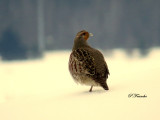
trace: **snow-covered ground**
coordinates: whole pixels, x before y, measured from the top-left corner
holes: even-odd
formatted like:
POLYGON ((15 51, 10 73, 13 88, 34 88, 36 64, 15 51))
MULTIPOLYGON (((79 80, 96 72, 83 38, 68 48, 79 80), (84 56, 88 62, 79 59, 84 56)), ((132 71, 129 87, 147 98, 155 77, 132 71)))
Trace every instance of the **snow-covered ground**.
POLYGON ((68 64, 69 52, 65 51, 61 51, 46 53, 44 59, 40 60, 20 61, 8 62, 4 62, 0 61, 0 120, 153 120, 160 120, 160 50, 158 49, 153 49, 146 58, 140 57, 136 50, 133 57, 127 57, 122 50, 115 50, 112 56, 106 56, 106 60, 108 64, 111 75, 109 76, 108 83, 110 90, 106 92, 101 87, 94 88, 92 93, 88 92, 90 86, 85 86, 77 85, 72 79, 69 73, 68 68, 68 64), (134 96, 128 97, 129 94, 139 94, 142 96, 148 96, 139 98, 134 96))

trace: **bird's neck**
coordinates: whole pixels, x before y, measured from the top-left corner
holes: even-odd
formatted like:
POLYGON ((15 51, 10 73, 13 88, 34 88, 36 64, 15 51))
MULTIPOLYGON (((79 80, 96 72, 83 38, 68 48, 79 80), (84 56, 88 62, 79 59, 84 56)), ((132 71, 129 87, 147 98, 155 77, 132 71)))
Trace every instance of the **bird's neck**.
POLYGON ((81 38, 75 38, 74 43, 74 47, 73 45, 72 51, 77 50, 75 49, 81 48, 90 47, 85 39, 81 38))

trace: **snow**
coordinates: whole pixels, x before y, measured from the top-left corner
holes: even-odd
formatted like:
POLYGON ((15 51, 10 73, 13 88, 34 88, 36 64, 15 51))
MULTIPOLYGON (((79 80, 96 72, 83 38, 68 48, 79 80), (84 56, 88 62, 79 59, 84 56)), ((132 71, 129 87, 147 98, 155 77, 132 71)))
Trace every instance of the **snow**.
MULTIPOLYGON (((133 57, 127 57, 123 50, 115 50, 112 56, 107 56, 105 57, 108 64, 111 75, 109 76, 108 83, 110 90, 106 91, 99 87, 94 87, 92 93, 88 92, 90 87, 88 86, 77 85, 72 79, 69 73, 68 68, 69 51, 62 51, 50 52, 46 53, 44 59, 38 60, 20 61, 8 62, 4 62, 0 61, 0 120, 64 120, 62 119, 68 120, 72 119, 77 120, 108 120, 144 120, 142 119, 149 120, 153 119, 158 120, 160 119, 160 93, 159 95, 160 87, 160 77, 159 73, 160 69, 160 49, 153 49, 147 57, 141 57, 136 50, 133 57), (132 93, 148 96, 139 98, 137 97, 129 97, 127 96, 132 93)), ((108 54, 104 52, 104 50, 103 53, 108 54)))

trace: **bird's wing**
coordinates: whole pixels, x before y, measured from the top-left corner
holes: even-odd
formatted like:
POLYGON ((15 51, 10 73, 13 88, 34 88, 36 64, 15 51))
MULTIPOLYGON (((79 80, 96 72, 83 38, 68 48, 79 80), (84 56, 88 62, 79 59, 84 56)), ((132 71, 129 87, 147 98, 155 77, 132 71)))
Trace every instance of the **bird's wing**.
POLYGON ((78 50, 74 50, 73 53, 74 58, 76 59, 78 63, 82 68, 83 69, 81 73, 87 74, 90 75, 95 75, 95 69, 96 71, 95 66, 94 58, 91 56, 90 55, 88 51, 84 49, 76 49, 78 50))
POLYGON ((107 74, 110 75, 110 74, 107 63, 105 63, 106 69, 107 74))

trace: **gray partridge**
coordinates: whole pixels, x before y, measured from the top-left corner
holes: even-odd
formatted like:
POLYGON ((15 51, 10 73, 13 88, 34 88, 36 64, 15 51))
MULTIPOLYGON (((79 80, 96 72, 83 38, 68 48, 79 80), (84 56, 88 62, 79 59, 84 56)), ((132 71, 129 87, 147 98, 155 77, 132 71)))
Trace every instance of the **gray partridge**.
POLYGON ((75 81, 76 82, 82 84, 91 86, 90 90, 89 90, 91 93, 93 86, 100 86, 104 88, 105 90, 109 90, 108 86, 106 82, 107 79, 109 74, 110 74, 108 68, 108 67, 103 56, 101 52, 96 49, 92 48, 87 42, 88 39, 90 35, 87 31, 83 30, 79 32, 78 32, 74 40, 74 43, 71 54, 70 53, 69 66, 69 70, 71 74, 71 75, 75 81))

